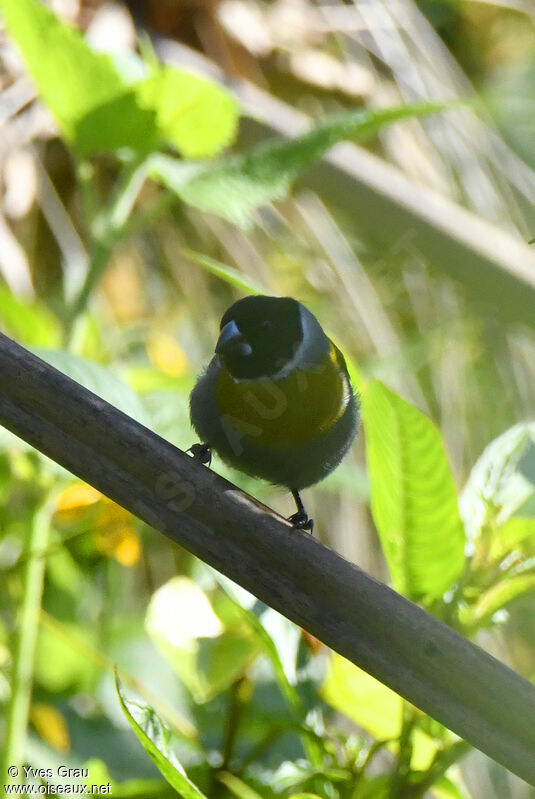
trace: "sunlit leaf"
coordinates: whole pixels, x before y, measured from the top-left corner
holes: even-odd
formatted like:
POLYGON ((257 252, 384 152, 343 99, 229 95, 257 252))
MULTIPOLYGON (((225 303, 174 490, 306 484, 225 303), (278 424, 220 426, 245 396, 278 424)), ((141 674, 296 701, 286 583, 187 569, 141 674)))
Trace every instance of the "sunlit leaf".
POLYGON ((258 793, 237 776, 228 772, 221 772, 218 776, 218 780, 227 788, 231 795, 238 797, 238 799, 262 799, 261 795, 258 793))
POLYGON ((172 737, 170 731, 151 707, 130 701, 124 696, 119 680, 116 674, 116 685, 118 697, 124 714, 145 750, 167 781, 178 793, 184 799, 206 799, 205 795, 200 791, 188 777, 173 751, 171 744, 172 737))
POLYGON ((172 666, 198 703, 206 702, 228 688, 243 672, 258 652, 258 647, 253 638, 242 629, 225 629, 214 612, 204 592, 192 581, 185 577, 175 577, 159 588, 153 596, 147 610, 146 627, 158 648, 172 666))
POLYGON ((154 174, 187 203, 203 211, 212 212, 244 228, 248 228, 251 223, 251 214, 258 207, 281 199, 287 195, 293 181, 302 170, 319 158, 336 143, 345 140, 361 141, 372 136, 385 126, 406 118, 431 114, 443 109, 445 105, 435 104, 424 104, 386 109, 367 109, 349 112, 328 118, 316 125, 308 132, 291 140, 283 138, 273 138, 255 147, 245 154, 228 158, 217 165, 213 165, 200 171, 189 179, 184 171, 173 170, 172 164, 160 160, 156 167, 154 174))
POLYGON ((464 626, 471 631, 489 621, 496 612, 502 609, 519 597, 535 590, 535 575, 527 574, 519 574, 505 579, 483 592, 474 605, 461 608, 459 612, 460 619, 464 626))
MULTIPOLYGON (((391 741, 394 750, 402 728, 403 701, 400 696, 354 664, 334 652, 330 658, 328 671, 321 690, 324 700, 337 710, 347 716, 378 740, 391 741)), ((432 738, 420 729, 413 731, 412 744, 411 767, 417 770, 424 770, 428 768, 437 752, 437 747, 432 738)))
POLYGON ((535 517, 511 517, 502 524, 493 528, 490 544, 490 550, 489 555, 492 560, 497 560, 518 549, 532 553, 535 543, 535 517))
POLYGON ((183 249, 182 254, 204 268, 210 273, 236 288, 249 294, 268 294, 270 293, 266 288, 233 267, 232 267, 205 255, 188 249, 183 249))
POLYGON ((235 100, 227 90, 206 79, 171 66, 155 67, 150 77, 136 85, 136 91, 142 105, 154 109, 160 136, 171 144, 187 159, 208 158, 217 154, 232 142, 236 133, 238 117, 238 106, 235 100))
POLYGON ((458 509, 456 491, 440 435, 430 419, 377 380, 373 380, 363 395, 363 414, 365 427, 368 469, 370 474, 372 511, 395 589, 414 599, 440 597, 451 587, 463 568, 465 537, 458 509))
POLYGON ((127 81, 120 73, 110 55, 94 52, 78 31, 63 22, 39 0, 0 0, 0 8, 8 31, 18 45, 42 97, 52 111, 62 132, 80 156, 127 147, 145 153, 151 152, 165 141, 175 146, 184 156, 192 158, 210 158, 231 142, 235 134, 238 116, 238 106, 230 93, 209 80, 169 66, 154 66, 151 75, 134 83, 127 81))
POLYGON ((398 737, 401 727, 403 701, 400 696, 367 673, 336 653, 330 657, 328 673, 322 688, 322 696, 327 703, 350 718, 379 740, 394 739, 398 737))
POLYGON ((535 422, 517 424, 505 432, 487 446, 473 468, 460 498, 460 511, 470 538, 475 539, 480 535, 485 525, 493 520, 498 527, 513 515, 525 516, 535 516, 535 477, 531 470, 532 461, 535 456, 535 422))
POLYGON ((292 796, 288 799, 322 799, 317 794, 307 793, 299 793, 297 794, 292 794, 292 796))
POLYGON ((125 85, 107 54, 93 52, 78 31, 64 23, 43 4, 37 0, 0 0, 0 8, 8 31, 22 51, 25 61, 42 97, 53 113, 60 128, 67 139, 74 144, 82 155, 117 146, 129 146, 150 150, 155 142, 156 128, 154 122, 155 115, 152 110, 141 108, 134 92, 125 85))
MULTIPOLYGON (((234 603, 236 609, 254 633, 261 646, 264 653, 269 659, 272 665, 279 688, 291 707, 295 710, 301 709, 301 701, 291 678, 295 678, 295 661, 296 649, 293 653, 294 657, 292 663, 284 662, 272 636, 268 630, 254 610, 255 598, 228 578, 218 572, 214 572, 217 580, 227 595, 234 603)), ((272 611, 273 614, 279 615, 276 611, 272 611)))
POLYGON ((54 347, 59 345, 61 340, 61 327, 58 319, 45 307, 35 300, 30 300, 15 296, 4 286, 0 286, 0 331, 15 338, 19 343, 29 346, 37 346, 54 347))
POLYGON ((187 577, 178 576, 173 578, 159 588, 153 595, 147 609, 146 626, 151 635, 159 635, 174 646, 185 648, 191 648, 199 637, 205 638, 218 636, 224 631, 220 621, 214 612, 207 597, 200 587, 187 577))
POLYGON ((143 423, 147 422, 146 413, 135 392, 128 386, 111 370, 99 364, 66 351, 40 348, 33 350, 37 356, 119 409, 124 413, 143 423))

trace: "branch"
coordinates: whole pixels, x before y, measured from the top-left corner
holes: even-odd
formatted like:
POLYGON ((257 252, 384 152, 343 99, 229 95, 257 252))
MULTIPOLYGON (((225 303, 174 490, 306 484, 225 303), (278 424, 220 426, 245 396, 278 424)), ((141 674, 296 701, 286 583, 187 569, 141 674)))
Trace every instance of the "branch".
POLYGON ((535 786, 535 686, 417 606, 369 576, 305 532, 293 529, 288 522, 167 442, 7 338, 0 333, 0 423, 161 532, 238 583, 420 708, 531 784, 535 786))

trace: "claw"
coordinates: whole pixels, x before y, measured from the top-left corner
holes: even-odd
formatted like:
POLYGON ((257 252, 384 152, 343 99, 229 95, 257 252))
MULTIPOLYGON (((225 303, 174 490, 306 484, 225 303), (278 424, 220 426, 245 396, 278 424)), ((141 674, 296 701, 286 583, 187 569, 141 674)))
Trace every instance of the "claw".
POLYGON ((212 459, 212 454, 210 445, 206 443, 195 443, 185 452, 191 452, 194 459, 200 461, 200 462, 210 467, 212 459))
POLYGON ((298 509, 296 513, 289 517, 288 519, 296 529, 303 529, 307 530, 311 533, 313 533, 314 525, 313 519, 309 518, 298 491, 292 489, 292 493, 298 509))
POLYGON ((294 528, 307 530, 311 533, 313 533, 314 527, 314 520, 308 517, 307 511, 299 511, 289 517, 288 519, 292 524, 294 528))

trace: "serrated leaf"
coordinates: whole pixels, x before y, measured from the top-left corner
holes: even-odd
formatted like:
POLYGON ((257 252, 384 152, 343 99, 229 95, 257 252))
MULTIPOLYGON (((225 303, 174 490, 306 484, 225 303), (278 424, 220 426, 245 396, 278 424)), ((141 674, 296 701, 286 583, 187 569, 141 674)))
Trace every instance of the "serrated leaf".
POLYGON ((531 478, 530 464, 535 452, 535 422, 514 425, 487 446, 473 468, 460 498, 460 511, 469 537, 472 541, 480 535, 485 525, 491 520, 499 526, 515 514, 522 516, 535 516, 535 483, 531 478))
POLYGON ((152 708, 128 701, 122 694, 120 682, 116 673, 116 685, 117 693, 123 712, 145 750, 169 784, 174 788, 183 799, 206 799, 205 795, 200 791, 188 777, 185 771, 169 746, 171 733, 152 708))
POLYGON ((371 485, 371 504, 373 517, 379 534, 394 586, 398 591, 413 599, 441 597, 453 584, 463 569, 465 537, 458 509, 455 487, 439 432, 430 419, 377 380, 373 380, 363 395, 363 415, 365 426, 367 459, 371 485))
POLYGON ((319 158, 333 145, 344 140, 361 141, 375 134, 384 126, 406 118, 426 115, 444 109, 444 104, 421 104, 387 109, 367 109, 349 112, 328 118, 315 126, 305 134, 290 140, 285 138, 273 138, 253 148, 244 154, 225 159, 218 165, 210 165, 188 181, 180 183, 173 179, 171 166, 160 170, 160 178, 187 203, 203 211, 215 213, 241 227, 247 228, 251 225, 251 213, 262 205, 279 200, 288 194, 293 181, 302 170, 319 158))

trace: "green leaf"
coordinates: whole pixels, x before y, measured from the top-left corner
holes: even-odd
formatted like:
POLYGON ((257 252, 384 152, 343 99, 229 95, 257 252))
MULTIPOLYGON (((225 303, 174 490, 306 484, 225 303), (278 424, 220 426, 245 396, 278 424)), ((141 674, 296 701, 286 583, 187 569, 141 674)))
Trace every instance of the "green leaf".
POLYGON ((478 599, 475 605, 461 608, 459 613, 460 621, 471 633, 491 620, 494 614, 505 607, 519 597, 535 590, 535 574, 519 574, 494 585, 483 593, 478 599))
POLYGON ((0 330, 16 339, 22 344, 30 346, 41 346, 54 347, 59 345, 61 340, 61 327, 57 318, 44 306, 37 301, 14 296, 6 287, 0 285, 0 330))
POLYGON ((151 707, 137 704, 126 699, 122 692, 120 682, 116 673, 116 687, 119 700, 123 711, 132 728, 146 751, 169 784, 174 788, 183 799, 206 799, 205 795, 189 779, 186 773, 170 747, 171 733, 151 707))
MULTIPOLYGON (((76 648, 57 630, 49 626, 41 625, 39 630, 35 662, 35 677, 38 683, 50 693, 60 693, 70 691, 87 691, 95 677, 95 666, 87 657, 85 653, 76 648)), ((75 636, 90 648, 94 645, 94 632, 88 628, 84 629, 73 623, 63 623, 64 628, 75 636)))
MULTIPOLYGON (((334 652, 330 658, 328 672, 321 689, 321 695, 327 703, 348 717, 379 741, 390 741, 388 749, 395 749, 402 730, 402 720, 404 700, 400 696, 358 667, 334 652)), ((432 737, 422 730, 418 728, 413 731, 412 741, 411 767, 416 770, 427 770, 437 753, 437 746, 432 737)))
POLYGON ((268 290, 236 269, 212 258, 188 249, 181 250, 183 255, 204 268, 213 275, 223 280, 227 283, 246 293, 253 294, 270 294, 268 290))
POLYGON ((35 348, 32 350, 37 356, 119 409, 124 413, 142 423, 147 424, 146 412, 134 391, 128 386, 111 370, 99 364, 66 351, 53 349, 35 348))
POLYGON ((443 775, 442 777, 433 784, 432 795, 438 799, 468 799, 467 794, 461 791, 461 790, 453 781, 443 775))
POLYGON ((110 774, 106 763, 98 758, 92 758, 84 763, 82 767, 88 771, 88 775, 84 780, 89 790, 93 785, 111 786, 110 795, 127 799, 148 799, 152 797, 159 799, 168 793, 169 789, 167 783, 160 779, 140 778, 129 779, 118 783, 110 774))
POLYGON ((358 667, 334 652, 330 658, 328 672, 321 689, 322 699, 337 710, 350 718, 378 740, 396 739, 401 731, 403 701, 400 696, 358 667))
POLYGON ((169 66, 156 68, 148 79, 137 84, 136 88, 141 105, 155 110, 157 125, 161 136, 176 148, 186 158, 207 158, 215 156, 224 148, 232 143, 236 133, 239 109, 235 100, 229 92, 212 82, 185 71, 169 66))
POLYGON ((77 30, 65 24, 38 0, 0 0, 0 7, 8 31, 18 45, 42 97, 53 113, 61 131, 80 156, 127 147, 148 154, 164 140, 173 145, 186 157, 211 157, 230 143, 235 134, 239 109, 232 96, 224 89, 209 81, 173 67, 155 67, 149 77, 130 85, 122 78, 110 56, 92 50, 77 30))
POLYGON ((167 168, 164 161, 160 162, 159 176, 170 189, 176 191, 185 202, 203 211, 212 212, 244 228, 248 228, 251 223, 251 213, 258 207, 281 199, 287 195, 293 181, 302 170, 319 158, 333 145, 344 140, 360 141, 374 135, 385 126, 402 119, 434 113, 447 107, 440 104, 421 104, 388 109, 362 110, 354 111, 330 117, 318 124, 305 134, 291 140, 276 137, 251 149, 247 153, 226 159, 216 166, 210 165, 189 180, 181 182, 173 179, 171 165, 167 168))
POLYGON ((197 703, 204 703, 212 699, 233 684, 258 653, 258 646, 252 637, 242 630, 224 629, 219 619, 215 614, 205 593, 189 578, 176 576, 155 591, 147 610, 146 627, 158 648, 175 669, 181 680, 185 684, 197 703))
POLYGON ((141 144, 149 133, 154 113, 140 108, 134 94, 127 88, 115 69, 109 55, 95 53, 86 43, 79 32, 63 23, 39 0, 0 0, 0 8, 7 29, 21 50, 29 70, 44 100, 50 108, 66 138, 73 143, 77 142, 81 155, 100 148, 104 139, 120 146, 141 144))
POLYGON ((82 117, 74 121, 72 137, 58 118, 61 127, 64 131, 67 139, 71 139, 73 145, 79 157, 83 158, 91 155, 123 148, 130 148, 140 153, 148 153, 157 148, 160 142, 160 137, 156 122, 156 114, 152 108, 141 108, 135 89, 129 89, 124 91, 119 95, 91 109, 82 117))
MULTIPOLYGON (((245 602, 255 598, 228 578, 214 570, 214 575, 217 581, 232 602, 237 611, 254 633, 264 653, 270 661, 280 690, 291 708, 300 716, 303 711, 301 700, 295 687, 291 682, 280 653, 272 637, 261 620, 254 611, 252 606, 246 607, 245 602)), ((292 668, 295 675, 295 660, 292 668)), ((270 613, 279 615, 275 610, 270 613)))
POLYGON ((515 550, 521 549, 525 554, 527 550, 531 554, 534 548, 535 542, 535 518, 531 517, 526 518, 522 517, 512 517, 499 526, 492 529, 492 536, 490 542, 490 550, 489 555, 492 561, 501 559, 515 550))
POLYGON ((237 776, 228 772, 221 772, 218 776, 218 780, 226 787, 231 794, 241 799, 262 799, 262 797, 253 789, 237 776))
POLYGON ((366 778, 359 783, 359 787, 357 793, 350 799, 387 799, 391 795, 390 790, 392 778, 390 774, 384 774, 370 778, 366 778))
MULTIPOLYGON (((143 424, 148 425, 147 413, 134 391, 109 369, 96 363, 66 351, 36 347, 32 349, 34 354, 122 411, 143 424)), ((24 450, 35 451, 33 447, 4 428, 0 427, 0 451, 14 444, 24 450)), ((70 473, 60 465, 37 450, 38 457, 46 463, 49 470, 59 476, 71 478, 70 473)))
POLYGON ((535 516, 535 477, 530 468, 535 455, 535 422, 517 424, 505 432, 487 446, 473 468, 460 498, 460 510, 470 539, 474 540, 480 535, 489 522, 494 522, 498 527, 515 514, 521 516, 535 516))
POLYGON ((317 794, 307 793, 300 793, 296 794, 294 794, 288 799, 322 799, 317 794))
POLYGON ((365 426, 368 468, 370 476, 372 511, 395 589, 413 599, 440 597, 452 586, 463 568, 465 537, 458 509, 455 487, 439 432, 429 418, 378 381, 373 380, 363 395, 363 415, 365 426))

